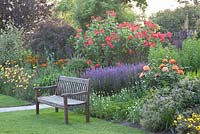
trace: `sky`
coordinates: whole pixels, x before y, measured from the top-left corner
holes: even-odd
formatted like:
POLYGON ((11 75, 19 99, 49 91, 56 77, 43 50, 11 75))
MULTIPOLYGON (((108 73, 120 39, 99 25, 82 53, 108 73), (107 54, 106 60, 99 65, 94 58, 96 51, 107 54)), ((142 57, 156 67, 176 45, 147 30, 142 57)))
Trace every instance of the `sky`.
POLYGON ((146 12, 145 12, 148 17, 153 13, 155 13, 161 10, 170 9, 172 10, 178 7, 180 5, 175 1, 177 0, 147 0, 148 6, 146 10, 146 12))

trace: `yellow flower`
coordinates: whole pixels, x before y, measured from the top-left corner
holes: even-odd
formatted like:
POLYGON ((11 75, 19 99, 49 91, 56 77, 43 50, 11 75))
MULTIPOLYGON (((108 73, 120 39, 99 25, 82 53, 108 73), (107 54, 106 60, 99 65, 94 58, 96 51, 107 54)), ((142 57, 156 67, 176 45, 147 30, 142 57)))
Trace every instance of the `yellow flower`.
POLYGON ((196 130, 199 131, 200 131, 200 126, 196 126, 196 130))
POLYGON ((184 116, 180 115, 177 117, 177 120, 181 120, 183 117, 184 116))
POLYGON ((192 124, 190 124, 189 123, 188 128, 190 128, 194 125, 192 124))

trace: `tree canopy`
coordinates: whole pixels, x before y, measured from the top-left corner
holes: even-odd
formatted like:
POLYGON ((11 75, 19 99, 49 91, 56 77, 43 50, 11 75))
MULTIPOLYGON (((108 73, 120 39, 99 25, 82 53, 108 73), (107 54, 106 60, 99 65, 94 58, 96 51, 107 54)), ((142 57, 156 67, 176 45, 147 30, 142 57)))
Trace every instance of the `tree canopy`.
POLYGON ((37 22, 42 20, 49 15, 50 15, 50 11, 51 5, 48 5, 46 0, 1 0, 0 3, 0 30, 1 28, 5 29, 6 25, 11 22, 17 27, 19 28, 23 28, 28 29, 33 26, 37 22))
POLYGON ((187 15, 188 17, 188 28, 189 30, 193 30, 197 29, 197 23, 200 18, 200 7, 198 6, 184 6, 186 7, 178 8, 175 10, 174 11, 168 10, 161 11, 157 13, 150 17, 150 20, 151 18, 153 22, 159 24, 161 28, 161 30, 164 30, 173 32, 177 32, 183 30, 184 30, 185 27, 184 26, 186 21, 187 15))
POLYGON ((80 25, 81 28, 85 29, 85 25, 90 22, 91 16, 100 16, 105 17, 105 12, 108 10, 114 10, 117 12, 118 16, 118 18, 117 18, 119 22, 124 21, 133 21, 135 20, 135 16, 131 8, 133 5, 133 3, 136 3, 136 6, 141 7, 139 8, 145 9, 147 5, 147 4, 146 0, 60 0, 62 1, 58 2, 55 12, 63 17, 69 23, 74 23, 74 22, 79 25, 80 25))

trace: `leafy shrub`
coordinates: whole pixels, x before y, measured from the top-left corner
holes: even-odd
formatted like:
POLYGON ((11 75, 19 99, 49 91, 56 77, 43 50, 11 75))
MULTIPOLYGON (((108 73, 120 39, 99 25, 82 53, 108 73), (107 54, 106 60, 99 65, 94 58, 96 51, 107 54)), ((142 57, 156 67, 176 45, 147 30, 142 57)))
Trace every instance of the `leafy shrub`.
POLYGON ((72 37, 71 41, 72 41, 77 52, 83 55, 86 59, 91 61, 96 64, 100 64, 103 66, 113 65, 118 62, 129 63, 134 63, 146 60, 146 55, 150 46, 155 47, 157 43, 164 42, 166 37, 171 37, 171 33, 166 34, 156 33, 157 25, 154 24, 148 21, 144 21, 144 27, 138 24, 128 23, 130 22, 125 22, 118 24, 116 21, 116 13, 113 11, 107 11, 108 17, 102 20, 100 16, 96 18, 92 15, 92 23, 88 26, 88 30, 86 30, 84 34, 80 28, 78 32, 75 37, 72 37))
POLYGON ((138 74, 141 70, 141 69, 144 64, 142 63, 136 65, 134 64, 123 64, 118 66, 102 67, 94 69, 87 69, 85 73, 80 76, 83 78, 90 78, 91 80, 91 86, 93 91, 99 95, 111 95, 120 92, 121 89, 125 87, 129 87, 136 82, 138 75, 138 74))
POLYGON ((130 107, 128 107, 128 116, 127 114, 128 119, 132 121, 134 123, 139 123, 140 119, 140 111, 141 103, 138 99, 138 102, 136 99, 130 107))
POLYGON ((33 80, 33 85, 36 86, 44 86, 51 85, 55 84, 56 81, 58 76, 60 75, 71 76, 75 76, 77 75, 70 71, 69 70, 67 67, 61 68, 56 68, 56 67, 52 65, 49 65, 45 67, 40 67, 36 68, 36 72, 37 72, 33 80))
POLYGON ((190 80, 186 78, 178 83, 178 86, 173 88, 174 89, 165 88, 162 90, 158 90, 154 95, 152 98, 147 99, 141 109, 141 119, 140 121, 141 125, 147 129, 154 131, 159 131, 166 130, 172 128, 172 126, 173 122, 176 117, 176 115, 184 112, 188 110, 189 109, 195 111, 197 111, 200 106, 200 99, 199 101, 200 93, 200 80, 198 79, 190 80))
POLYGON ((186 117, 182 115, 179 115, 176 119, 175 121, 174 119, 174 123, 176 126, 176 130, 177 130, 179 134, 198 134, 200 131, 200 115, 195 113, 191 113, 193 114, 190 117, 186 117))
POLYGON ((43 58, 43 59, 56 60, 63 58, 71 58, 73 53, 73 50, 71 46, 70 47, 68 43, 66 46, 66 42, 69 37, 75 33, 75 31, 72 27, 65 24, 62 24, 62 22, 58 20, 47 20, 49 21, 42 22, 38 24, 38 28, 35 30, 33 36, 32 34, 32 39, 30 43, 32 49, 34 53, 40 55, 40 59, 43 58))
POLYGON ((132 96, 129 91, 125 90, 123 90, 118 94, 116 94, 111 96, 101 97, 94 94, 91 97, 91 115, 95 117, 102 118, 109 120, 123 120, 128 118, 128 109, 134 102, 132 96))
POLYGON ((163 59, 160 65, 156 63, 152 63, 149 65, 147 65, 143 66, 143 71, 139 76, 141 80, 144 85, 144 88, 149 89, 151 88, 156 89, 163 87, 170 86, 168 87, 172 87, 182 78, 181 74, 182 76, 184 73, 182 69, 177 64, 175 59, 163 59))
POLYGON ((84 70, 85 72, 85 70, 87 67, 86 60, 83 58, 77 57, 73 57, 68 63, 66 67, 67 68, 72 72, 77 73, 75 74, 80 75, 84 70))
POLYGON ((180 63, 184 66, 189 68, 188 70, 198 71, 196 70, 200 69, 200 52, 199 54, 200 50, 200 40, 190 39, 186 39, 188 40, 185 40, 182 46, 182 50, 180 54, 181 63, 180 61, 180 63))
POLYGON ((8 25, 5 30, 1 30, 0 33, 0 55, 1 53, 0 60, 0 64, 2 64, 9 60, 9 61, 16 60, 20 57, 21 50, 24 50, 22 49, 23 41, 23 36, 22 31, 18 29, 11 25, 8 25))
POLYGON ((149 51, 148 57, 148 61, 150 64, 153 63, 157 62, 159 65, 161 62, 161 60, 167 57, 172 57, 178 60, 177 61, 179 64, 180 62, 179 54, 180 56, 178 49, 177 49, 172 45, 170 45, 170 44, 164 47, 163 48, 162 44, 158 44, 157 46, 153 48, 151 47, 149 51))

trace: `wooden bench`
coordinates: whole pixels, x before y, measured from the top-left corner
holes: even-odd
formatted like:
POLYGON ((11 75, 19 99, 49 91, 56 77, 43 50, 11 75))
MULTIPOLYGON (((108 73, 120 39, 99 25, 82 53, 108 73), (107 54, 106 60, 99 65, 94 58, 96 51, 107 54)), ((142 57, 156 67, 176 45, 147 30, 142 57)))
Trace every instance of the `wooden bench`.
POLYGON ((81 105, 85 105, 86 121, 87 122, 89 122, 90 115, 89 106, 89 79, 76 78, 72 77, 59 76, 57 79, 56 85, 51 86, 39 87, 34 87, 35 92, 36 108, 36 114, 39 114, 39 104, 41 103, 49 105, 55 107, 55 110, 57 113, 59 108, 63 108, 64 110, 64 120, 67 125, 68 121, 68 110, 69 106, 81 105), (40 95, 39 91, 46 90, 53 90, 54 95, 46 96, 40 96, 39 93, 40 95))

